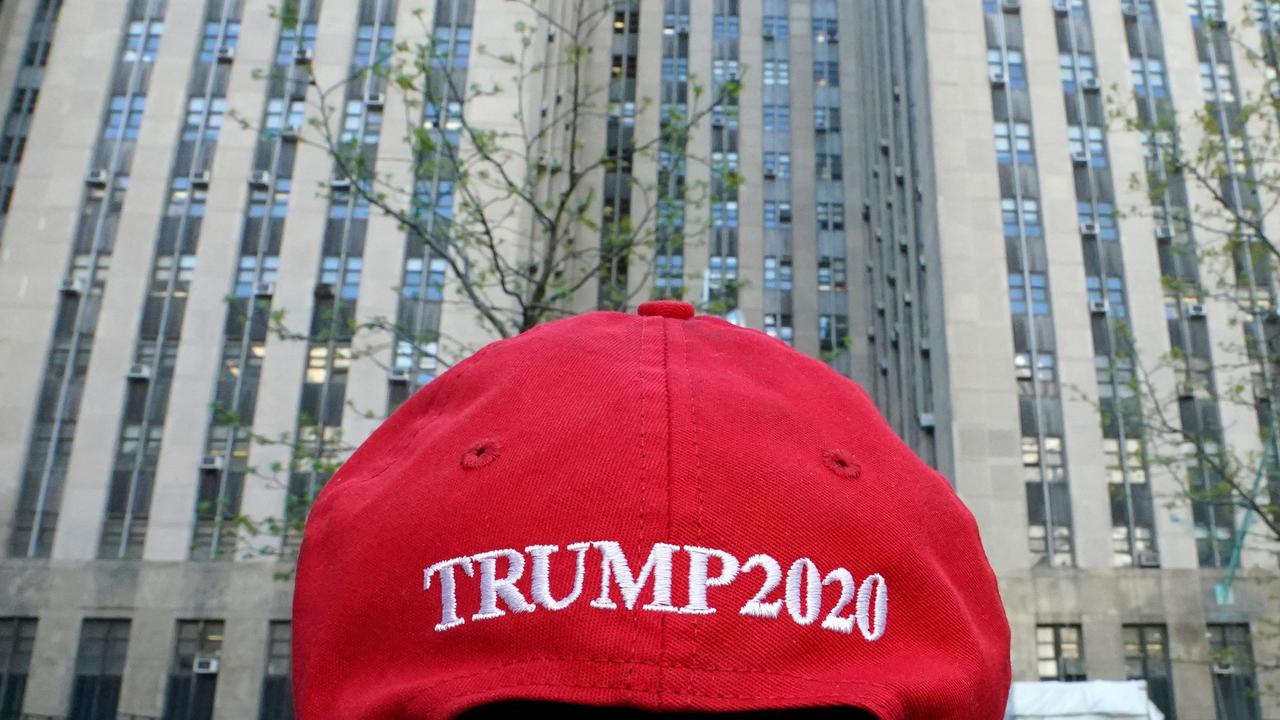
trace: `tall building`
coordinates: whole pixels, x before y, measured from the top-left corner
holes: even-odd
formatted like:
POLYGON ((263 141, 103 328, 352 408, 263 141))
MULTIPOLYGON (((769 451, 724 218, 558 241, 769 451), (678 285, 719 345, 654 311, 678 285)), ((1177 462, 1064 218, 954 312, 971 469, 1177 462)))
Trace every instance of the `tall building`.
MULTIPOLYGON (((1229 122, 1234 102, 1269 79, 1240 56, 1228 33, 1263 43, 1280 25, 1274 3, 1244 9, 1210 0, 856 0, 615 0, 592 35, 584 70, 609 98, 577 140, 614 161, 597 177, 591 210, 602 228, 658 205, 663 219, 651 258, 619 260, 563 305, 571 312, 658 296, 687 298, 822 358, 863 385, 908 444, 951 479, 978 519, 1009 610, 1017 680, 1143 679, 1167 717, 1257 720, 1280 715, 1280 698, 1258 690, 1280 681, 1272 620, 1280 615, 1275 548, 1255 537, 1236 550, 1245 517, 1232 502, 1179 502, 1181 478, 1150 464, 1127 385, 1134 349, 1148 361, 1174 348, 1188 379, 1176 420, 1216 442, 1254 448, 1269 417, 1222 398, 1248 360, 1222 344, 1259 333, 1225 301, 1170 288, 1161 276, 1199 283, 1197 189, 1164 173, 1158 136, 1107 123, 1109 95, 1151 126, 1200 106, 1220 115, 1229 152, 1250 153, 1252 139, 1229 122), (682 142, 643 158, 635 145, 696 106, 698 86, 742 85, 682 142), (705 203, 685 203, 683 189, 704 181, 713 189, 705 203), (656 184, 654 199, 637 192, 632 175, 656 184), (1144 176, 1159 193, 1129 184, 1144 176), (1232 593, 1214 590, 1231 573, 1232 593)), ((462 122, 501 125, 517 107, 536 108, 566 89, 567 77, 551 77, 524 96, 509 93, 408 108, 375 72, 400 40, 432 41, 453 89, 506 77, 517 19, 539 29, 534 53, 558 53, 556 23, 573 25, 576 3, 550 3, 547 18, 502 0, 6 0, 0 7, 0 92, 9 96, 0 143, 0 717, 289 718, 289 584, 274 553, 242 553, 243 518, 296 518, 342 453, 449 362, 440 342, 392 341, 373 354, 360 351, 352 329, 367 318, 390 317, 411 338, 444 338, 471 347, 491 338, 453 291, 447 260, 361 196, 327 154, 304 141, 316 89, 307 80, 353 78, 334 101, 336 133, 368 166, 400 174, 427 215, 446 223, 453 214, 455 177, 404 168, 410 125, 448 135, 462 122)), ((1251 309, 1275 305, 1272 272, 1246 266, 1251 309)), ((286 525, 271 541, 287 555, 300 539, 286 525)), ((1187 476, 1202 484, 1210 473, 1202 456, 1187 476)))

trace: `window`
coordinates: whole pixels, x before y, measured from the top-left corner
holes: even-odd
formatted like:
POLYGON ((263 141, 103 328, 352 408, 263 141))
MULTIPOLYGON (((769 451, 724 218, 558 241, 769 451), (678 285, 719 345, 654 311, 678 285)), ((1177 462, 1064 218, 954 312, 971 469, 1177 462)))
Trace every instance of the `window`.
POLYGON ((763 158, 763 174, 766 179, 786 179, 790 177, 790 153, 765 152, 763 158))
POLYGON ((88 619, 83 622, 78 653, 76 660, 76 672, 72 696, 69 720, 115 720, 130 631, 130 620, 102 620, 88 619))
POLYGON ((309 51, 314 52, 317 34, 317 24, 313 22, 302 23, 301 28, 295 27, 282 27, 279 37, 278 49, 275 61, 276 65, 285 65, 292 64, 299 48, 309 51))
POLYGON ((846 260, 842 257, 833 257, 823 256, 819 259, 817 268, 818 284, 818 289, 824 291, 844 292, 847 288, 847 279, 846 260))
POLYGON ((787 256, 780 257, 771 255, 764 258, 764 280, 766 289, 789 291, 793 289, 792 265, 791 258, 787 256))
POLYGON ((189 99, 184 130, 181 138, 185 141, 194 141, 202 136, 206 139, 211 140, 216 139, 223 121, 227 102, 225 98, 217 98, 193 97, 189 99))
POLYGON ((1030 124, 1022 122, 1011 123, 1003 122, 994 122, 994 136, 998 163, 1006 165, 1012 163, 1015 157, 1019 165, 1030 165, 1034 163, 1030 124))
MULTIPOLYGON (((1063 442, 1060 436, 1047 435, 1042 438, 1025 434, 1021 439, 1027 499, 1029 549, 1037 564, 1057 567, 1071 567, 1073 563, 1072 519, 1063 450, 1063 442)), ((1029 397, 1021 400, 1022 410, 1040 412, 1041 398, 1029 397)))
MULTIPOLYGON (((1108 477, 1108 488, 1111 504, 1113 567, 1153 567, 1159 564, 1154 539, 1154 522, 1151 491, 1148 484, 1141 439, 1127 438, 1122 442, 1116 437, 1104 437, 1104 454, 1108 477)), ((1124 360, 1126 374, 1132 375, 1132 360, 1124 360)), ((1097 360, 1107 360, 1106 356, 1099 356, 1097 360)), ((1103 372, 1099 370, 1100 384, 1103 372)))
POLYGON ((128 34, 121 60, 126 63, 139 62, 150 63, 154 61, 164 27, 163 21, 146 22, 142 21, 132 21, 129 26, 128 34))
POLYGON ((1232 102, 1236 99, 1230 64, 1223 62, 1213 64, 1206 62, 1200 62, 1199 67, 1202 88, 1207 99, 1211 101, 1232 102))
POLYGON ((762 34, 764 39, 773 41, 786 40, 789 34, 788 19, 786 16, 774 15, 767 15, 762 18, 762 34))
POLYGON ((715 15, 713 19, 713 32, 715 39, 733 39, 738 37, 740 32, 740 18, 736 15, 715 15))
POLYGON ((716 228, 734 228, 738 227, 738 203, 735 201, 715 201, 711 203, 712 226, 716 228))
POLYGON ((825 153, 818 152, 815 157, 815 170, 817 179, 823 179, 838 180, 842 179, 842 158, 841 154, 825 153))
POLYGON ((1038 352, 1034 354, 1034 365, 1032 361, 1032 352, 1019 352, 1014 355, 1015 376, 1017 380, 1019 395, 1030 396, 1052 397, 1058 395, 1055 370, 1055 355, 1050 352, 1038 352))
POLYGON ((688 81, 688 58, 679 58, 663 57, 661 65, 661 72, 663 79, 669 81, 684 82, 688 81))
POLYGON ((1015 315, 1024 315, 1029 314, 1046 317, 1049 313, 1049 305, 1046 276, 1042 273, 1025 273, 1015 272, 1009 274, 1009 296, 1011 313, 1015 315))
POLYGON ((713 255, 709 257, 706 279, 708 287, 714 290, 722 288, 726 281, 731 282, 738 278, 738 258, 732 255, 728 256, 713 255))
POLYGON ((1207 629, 1209 643, 1215 703, 1218 720, 1260 720, 1261 716, 1258 700, 1258 688, 1251 645, 1249 626, 1245 624, 1210 624, 1207 629))
POLYGON ((111 99, 107 118, 104 129, 104 138, 111 140, 122 139, 133 140, 137 138, 146 104, 146 98, 142 96, 115 96, 111 99))
POLYGON ((764 314, 764 329, 765 333, 772 337, 776 338, 788 345, 793 345, 794 337, 791 314, 764 314))
POLYGON ((1093 56, 1089 54, 1073 55, 1069 53, 1061 53, 1059 58, 1060 68, 1060 75, 1065 92, 1075 92, 1081 82, 1090 81, 1096 81, 1095 65, 1093 56))
POLYGON ((1086 679, 1084 667, 1080 625, 1038 625, 1036 631, 1038 671, 1040 680, 1075 681, 1082 681, 1086 679))
POLYGON ((1091 126, 1068 125, 1069 150, 1073 155, 1080 154, 1088 157, 1089 164, 1095 167, 1107 167, 1107 156, 1104 132, 1101 127, 1091 126))
POLYGON ((1095 204, 1085 201, 1077 203, 1078 222, 1082 225, 1092 225, 1098 238, 1102 240, 1118 240, 1119 234, 1114 204, 1102 202, 1095 204))
POLYGON ((240 29, 240 22, 227 22, 224 33, 220 22, 206 22, 203 34, 199 59, 201 63, 213 63, 216 59, 216 54, 220 46, 232 48, 236 48, 240 29))
POLYGON ((168 678, 164 707, 163 720, 206 720, 212 717, 223 635, 223 621, 191 620, 177 622, 177 634, 172 664, 168 678))
POLYGON ((739 154, 736 152, 729 152, 716 151, 711 154, 712 168, 722 172, 727 171, 736 173, 739 169, 739 154))
POLYGON ((712 124, 713 128, 721 128, 736 129, 739 125, 739 110, 738 106, 718 105, 712 109, 712 124))
POLYGON ((714 59, 712 67, 712 78, 715 83, 720 84, 730 80, 739 80, 741 77, 740 65, 738 60, 728 59, 714 59))
MULTIPOLYGON (((37 621, 32 618, 0 617, 0 718, 18 718, 21 712, 34 641, 37 621)), ((72 718, 79 717, 73 714, 72 718)))
POLYGON ((822 352, 837 352, 845 350, 849 346, 848 323, 847 315, 839 314, 820 314, 819 319, 819 347, 822 352))
POLYGON ((654 287, 663 292, 682 289, 684 285, 684 256, 680 254, 661 254, 654 257, 655 268, 654 277, 654 287))
POLYGON ((1167 633, 1164 625, 1124 625, 1122 631, 1126 665, 1126 680, 1146 680, 1148 697, 1164 714, 1165 718, 1172 720, 1174 710, 1170 663, 1167 645, 1167 633))
POLYGON ((1136 94, 1160 98, 1167 96, 1165 73, 1163 61, 1158 59, 1152 59, 1132 58, 1130 62, 1130 70, 1136 94))
POLYGON ((815 127, 815 131, 820 132, 839 132, 841 128, 839 107, 830 107, 818 106, 814 108, 815 127))
POLYGON ((785 132, 790 130, 790 107, 785 105, 763 105, 763 126, 766 131, 778 131, 785 132))
POLYGON ((286 101, 282 98, 272 98, 268 100, 267 109, 264 121, 264 128, 269 131, 278 132, 287 127, 292 128, 296 131, 302 127, 305 119, 305 102, 301 100, 286 101))
POLYGON ((1017 237, 1021 234, 1027 237, 1039 237, 1041 233, 1041 225, 1038 201, 1030 199, 1023 199, 1019 201, 1013 198, 1005 198, 1001 200, 1003 233, 1007 237, 1017 237))
POLYGON ((357 40, 352 65, 360 69, 372 65, 384 66, 388 64, 393 51, 394 29, 393 25, 386 24, 384 19, 384 23, 378 26, 376 33, 374 25, 360 25, 357 31, 357 40))
POLYGON ((767 228, 774 228, 789 227, 792 219, 790 202, 769 201, 764 202, 764 226, 767 228))
POLYGON ((840 231, 844 229, 844 207, 842 203, 818 203, 816 206, 816 218, 817 228, 820 230, 840 231))
POLYGON ((1108 276, 1104 278, 1099 276, 1086 276, 1086 282, 1087 298, 1092 308, 1094 303, 1104 303, 1108 314, 1113 317, 1122 318, 1127 315, 1123 282, 1123 278, 1116 276, 1108 276))
POLYGON ((762 83, 767 86, 774 85, 782 86, 789 85, 789 62, 784 60, 764 60, 762 67, 762 83))
POLYGON ((1025 67, 1022 52, 1014 50, 1005 50, 998 48, 988 49, 987 59, 989 75, 993 78, 1003 78, 1008 87, 1015 89, 1024 89, 1026 85, 1026 78, 1025 67))
POLYGON ((294 715, 290 677, 291 673, 291 624, 287 621, 272 621, 269 625, 267 645, 267 660, 258 720, 292 720, 294 715))
POLYGON ((826 18, 820 17, 813 19, 813 33, 815 42, 819 43, 832 44, 838 43, 838 24, 836 18, 826 18))
POLYGON ((813 74, 815 84, 819 86, 839 87, 839 70, 838 63, 834 61, 815 61, 813 64, 813 74))

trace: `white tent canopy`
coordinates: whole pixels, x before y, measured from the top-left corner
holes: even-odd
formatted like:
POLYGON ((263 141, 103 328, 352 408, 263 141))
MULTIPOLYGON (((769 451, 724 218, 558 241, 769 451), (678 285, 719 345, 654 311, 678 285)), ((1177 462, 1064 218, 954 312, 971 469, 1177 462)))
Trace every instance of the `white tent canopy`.
POLYGON ((1087 681, 1083 682, 1017 682, 1012 685, 1005 720, 1164 720, 1163 713, 1148 700, 1145 681, 1087 681))

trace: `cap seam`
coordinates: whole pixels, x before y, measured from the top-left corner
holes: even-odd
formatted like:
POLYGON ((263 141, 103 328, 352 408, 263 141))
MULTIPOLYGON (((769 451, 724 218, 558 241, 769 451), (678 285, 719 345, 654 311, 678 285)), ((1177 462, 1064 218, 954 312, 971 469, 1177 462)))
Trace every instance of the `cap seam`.
MULTIPOLYGON (((539 656, 504 663, 461 675, 440 679, 419 689, 409 702, 416 702, 433 689, 443 685, 502 671, 514 666, 550 662, 584 665, 625 665, 663 669, 676 668, 712 674, 759 675, 839 687, 879 689, 886 692, 885 699, 897 707, 896 717, 901 717, 904 710, 900 689, 890 684, 857 680, 827 678, 751 668, 704 666, 679 663, 638 661, 609 658, 585 658, 554 656, 539 656)), ((595 687, 626 690, 630 692, 655 695, 655 701, 661 706, 661 696, 754 699, 763 700, 788 698, 799 699, 810 697, 847 697, 843 694, 827 693, 812 695, 803 693, 774 695, 701 693, 684 691, 675 693, 633 687, 630 681, 625 678, 619 682, 594 685, 578 685, 571 680, 533 684, 521 682, 511 683, 495 683, 484 689, 451 695, 456 698, 481 694, 499 689, 525 686, 570 687, 595 687)))

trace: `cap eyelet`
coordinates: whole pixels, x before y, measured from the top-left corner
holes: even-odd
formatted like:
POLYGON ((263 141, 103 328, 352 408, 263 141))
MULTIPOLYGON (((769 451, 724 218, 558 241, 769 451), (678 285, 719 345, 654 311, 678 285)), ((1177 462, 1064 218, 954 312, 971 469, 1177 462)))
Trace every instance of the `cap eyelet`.
POLYGON ((477 469, 489 464, 499 456, 499 446, 495 441, 486 439, 478 442, 469 447, 463 454, 461 458, 461 466, 466 469, 477 469))
POLYGON ((827 468, 840 477, 855 479, 861 475, 861 467, 850 452, 836 448, 823 451, 823 461, 827 468))

